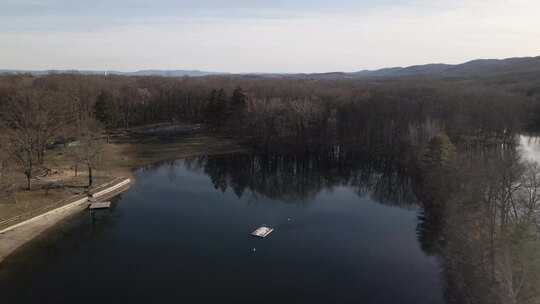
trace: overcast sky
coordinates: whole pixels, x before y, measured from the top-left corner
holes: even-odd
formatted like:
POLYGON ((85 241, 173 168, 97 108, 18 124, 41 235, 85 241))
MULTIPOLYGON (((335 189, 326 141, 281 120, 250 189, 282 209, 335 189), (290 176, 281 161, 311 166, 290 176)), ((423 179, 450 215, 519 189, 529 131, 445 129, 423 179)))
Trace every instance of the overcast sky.
POLYGON ((78 69, 131 71, 143 69, 194 69, 224 72, 310 72, 351 71, 438 62, 458 63, 477 58, 498 58, 540 55, 540 0, 332 0, 119 0, 0 0, 0 69, 78 69))

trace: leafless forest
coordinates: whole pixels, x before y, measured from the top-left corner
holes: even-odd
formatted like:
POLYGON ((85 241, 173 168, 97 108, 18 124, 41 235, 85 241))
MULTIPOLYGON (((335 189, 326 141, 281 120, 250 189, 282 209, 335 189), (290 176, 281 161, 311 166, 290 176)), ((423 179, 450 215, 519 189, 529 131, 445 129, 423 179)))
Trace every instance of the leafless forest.
POLYGON ((48 169, 42 161, 50 148, 59 145, 70 147, 65 155, 89 172, 88 185, 92 186, 92 175, 110 131, 158 123, 196 123, 204 125, 209 132, 238 139, 253 151, 250 161, 226 158, 217 164, 200 157, 193 165, 208 172, 217 188, 233 187, 238 196, 248 189, 265 195, 304 199, 328 185, 351 184, 358 187, 358 192, 380 195, 379 200, 407 204, 419 203, 424 211, 418 227, 418 236, 424 250, 443 260, 448 300, 453 303, 538 303, 540 262, 538 236, 538 213, 540 209, 540 173, 538 165, 522 161, 516 150, 516 134, 536 131, 540 123, 540 81, 535 77, 499 76, 495 78, 465 79, 433 79, 419 78, 364 80, 346 79, 274 78, 258 76, 215 76, 188 78, 58 75, 41 76, 19 75, 0 77, 0 180, 2 192, 32 189, 32 177, 48 169), (27 177, 24 182, 13 177, 15 171, 27 177))
POLYGON ((162 122, 203 123, 213 132, 240 138, 253 147, 267 151, 280 151, 290 153, 310 153, 354 145, 379 152, 380 158, 390 153, 407 159, 409 153, 415 154, 433 137, 442 132, 449 136, 453 144, 465 149, 508 143, 516 133, 534 128, 538 120, 538 82, 530 81, 497 79, 465 80, 433 80, 418 78, 403 80, 368 80, 267 79, 263 77, 233 76, 219 76, 199 78, 186 78, 56 75, 41 77, 19 75, 0 77, 0 95, 2 138, 1 146, 3 182, 9 180, 6 165, 13 164, 27 176, 27 188, 31 188, 30 179, 39 170, 48 147, 55 144, 77 141, 78 149, 73 149, 72 156, 91 170, 93 159, 98 155, 99 141, 105 131, 162 122))

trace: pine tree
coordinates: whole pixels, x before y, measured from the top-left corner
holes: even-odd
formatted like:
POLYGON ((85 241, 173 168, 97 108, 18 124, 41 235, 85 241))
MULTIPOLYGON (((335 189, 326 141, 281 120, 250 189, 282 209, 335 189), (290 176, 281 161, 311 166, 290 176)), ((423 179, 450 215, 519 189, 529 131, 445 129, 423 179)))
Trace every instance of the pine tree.
POLYGON ((97 120, 105 125, 109 125, 110 123, 110 108, 108 104, 109 95, 108 97, 108 95, 105 91, 101 91, 96 100, 95 106, 94 111, 95 109, 95 116, 96 120, 97 120))
POLYGON ((233 91, 233 92, 230 103, 230 108, 233 112, 244 111, 247 104, 247 97, 243 90, 239 87, 233 91))
POLYGON ((239 87, 234 90, 229 103, 229 107, 227 112, 228 126, 231 130, 237 134, 241 132, 243 128, 245 119, 245 115, 247 104, 247 97, 243 90, 239 87))
POLYGON ((205 110, 205 119, 207 123, 213 131, 217 131, 221 127, 225 121, 226 117, 227 101, 225 93, 223 89, 217 90, 213 89, 211 93, 207 104, 205 110))
POLYGON ((424 166, 429 168, 440 167, 444 167, 449 164, 451 160, 455 157, 456 151, 455 147, 448 136, 444 133, 440 133, 431 140, 426 148, 424 152, 423 159, 424 166))

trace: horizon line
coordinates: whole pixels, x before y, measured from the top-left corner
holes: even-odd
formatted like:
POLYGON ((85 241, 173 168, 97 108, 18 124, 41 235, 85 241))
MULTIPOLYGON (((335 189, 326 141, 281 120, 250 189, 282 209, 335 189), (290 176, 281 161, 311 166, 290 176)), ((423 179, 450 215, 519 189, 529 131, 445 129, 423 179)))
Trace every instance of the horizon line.
POLYGON ((209 74, 218 75, 269 75, 273 74, 284 75, 307 74, 312 74, 353 73, 378 71, 387 69, 408 68, 419 66, 432 65, 439 65, 456 66, 477 61, 501 61, 513 59, 529 59, 540 58, 540 55, 536 56, 524 56, 514 57, 492 58, 481 58, 473 59, 454 64, 441 62, 435 62, 420 64, 400 66, 389 66, 373 69, 362 69, 347 71, 334 71, 312 72, 227 72, 198 69, 190 69, 174 68, 170 69, 150 68, 141 69, 126 71, 128 70, 104 69, 88 69, 66 68, 33 69, 0 68, 0 73, 28 73, 65 72, 75 72, 100 73, 108 73, 131 74, 135 73, 156 71, 157 72, 188 72, 209 74))

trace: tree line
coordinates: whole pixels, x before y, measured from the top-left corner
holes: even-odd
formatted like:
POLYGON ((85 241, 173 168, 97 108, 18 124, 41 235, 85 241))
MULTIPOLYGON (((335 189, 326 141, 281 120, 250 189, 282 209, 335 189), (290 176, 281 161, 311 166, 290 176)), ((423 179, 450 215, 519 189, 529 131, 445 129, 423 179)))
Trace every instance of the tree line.
MULTIPOLYGON (((29 188, 31 177, 42 164, 47 147, 56 142, 79 139, 77 144, 94 146, 103 131, 164 122, 177 123, 181 122, 204 123, 208 131, 240 138, 255 149, 264 151, 307 154, 323 152, 340 153, 344 146, 356 146, 379 154, 381 158, 398 156, 406 159, 415 157, 432 138, 441 132, 448 135, 452 142, 468 149, 511 141, 514 134, 535 123, 534 109, 538 106, 537 98, 520 90, 504 88, 489 83, 415 79, 396 81, 329 80, 266 78, 243 76, 213 76, 198 78, 135 77, 82 75, 52 75, 41 77, 26 75, 0 76, 0 104, 2 136, 0 145, 3 154, 16 161, 27 178, 29 188)), ((74 158, 86 164, 90 171, 98 152, 81 149, 74 158)))
POLYGON ((57 144, 70 145, 68 157, 87 168, 90 187, 94 169, 103 149, 104 134, 115 129, 125 129, 153 123, 203 123, 209 132, 238 138, 258 153, 210 159, 203 157, 190 161, 192 166, 203 169, 211 178, 216 188, 224 190, 230 186, 239 197, 247 191, 275 198, 306 200, 325 188, 352 184, 360 194, 370 193, 382 202, 400 202, 408 206, 415 198, 421 203, 423 214, 418 228, 420 242, 426 253, 439 256, 443 261, 448 300, 452 303, 535 303, 540 296, 537 286, 538 256, 539 168, 521 162, 516 151, 516 133, 534 131, 540 124, 540 93, 537 82, 501 78, 478 81, 413 79, 368 81, 352 80, 277 79, 242 76, 218 76, 187 78, 59 75, 40 77, 17 75, 0 77, 0 185, 12 185, 9 172, 15 167, 26 176, 26 188, 30 189, 32 177, 44 170, 44 157, 57 144))

